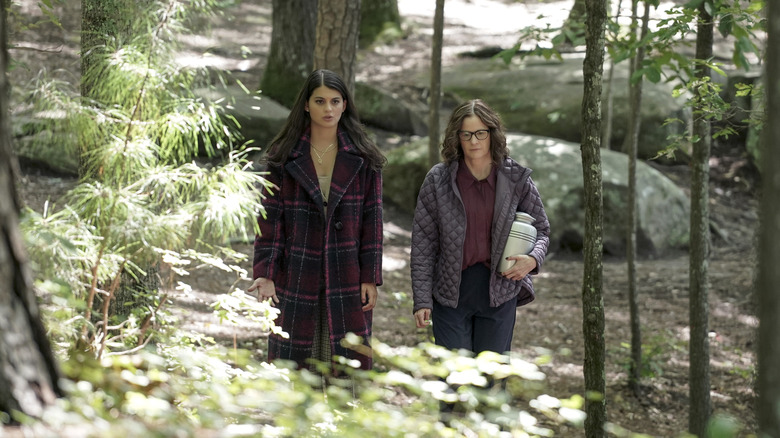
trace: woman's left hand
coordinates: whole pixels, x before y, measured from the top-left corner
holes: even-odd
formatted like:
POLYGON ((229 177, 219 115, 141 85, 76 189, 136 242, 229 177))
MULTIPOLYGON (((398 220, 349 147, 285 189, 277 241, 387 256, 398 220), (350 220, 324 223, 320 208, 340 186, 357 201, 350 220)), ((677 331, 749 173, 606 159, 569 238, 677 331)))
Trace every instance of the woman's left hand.
POLYGON ((515 260, 516 262, 509 270, 502 272, 502 275, 507 278, 513 280, 521 280, 533 270, 537 267, 536 259, 528 255, 519 255, 515 256, 511 256, 506 259, 511 260, 515 260))
POLYGON ((378 293, 376 285, 371 283, 361 283, 361 302, 365 304, 362 308, 363 311, 367 311, 371 310, 375 307, 378 297, 378 293))

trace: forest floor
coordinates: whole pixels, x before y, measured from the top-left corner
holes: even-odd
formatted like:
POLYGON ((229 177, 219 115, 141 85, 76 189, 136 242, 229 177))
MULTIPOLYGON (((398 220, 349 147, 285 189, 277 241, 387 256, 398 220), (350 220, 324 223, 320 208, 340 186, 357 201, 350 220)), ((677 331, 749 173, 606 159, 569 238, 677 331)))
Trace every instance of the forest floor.
MULTIPOLYGON (((688 318, 689 260, 686 252, 638 260, 638 298, 646 361, 653 373, 642 381, 643 397, 637 398, 628 389, 625 367, 631 337, 627 296, 627 271, 625 259, 608 255, 603 264, 608 420, 633 431, 660 437, 679 437, 688 427, 688 318)), ((715 414, 732 417, 744 425, 744 437, 755 430, 754 402, 756 311, 754 301, 755 233, 758 222, 755 178, 740 146, 715 143, 711 160, 710 211, 713 234, 709 271, 709 309, 712 403, 715 414)), ((583 393, 582 279, 583 269, 581 254, 552 252, 535 281, 537 300, 519 309, 512 350, 533 359, 546 351, 552 359, 541 368, 547 374, 548 394, 561 398, 583 393)), ((515 43, 516 30, 525 25, 517 16, 528 20, 540 14, 568 12, 569 2, 534 2, 449 0, 444 53, 444 66, 458 62, 458 53, 489 46, 509 46, 515 43), (469 17, 467 22, 458 22, 457 17, 469 17)), ((385 211, 385 244, 384 283, 374 315, 374 338, 389 345, 414 345, 430 336, 426 330, 416 330, 411 315, 409 263, 411 218, 387 204, 385 211)), ((211 29, 189 42, 195 55, 200 44, 213 47, 211 61, 218 61, 247 84, 257 84, 269 49, 271 28, 271 0, 247 0, 236 6, 230 15, 212 21, 211 29), (243 57, 245 47, 252 55, 243 57)), ((387 45, 360 51, 357 79, 370 80, 402 95, 410 89, 407 79, 428 66, 433 6, 417 0, 399 0, 406 36, 387 45)), ((192 293, 175 297, 172 311, 180 317, 183 329, 200 331, 232 345, 234 337, 243 343, 254 343, 260 355, 265 344, 251 326, 238 328, 221 325, 208 306, 217 294, 230 292, 236 280, 218 270, 196 270, 188 282, 193 288, 192 293)), ((41 31, 18 43, 37 50, 11 50, 11 55, 24 60, 30 74, 41 68, 66 68, 77 72, 78 16, 76 12, 48 39, 41 31), (47 50, 52 47, 58 51, 53 55, 47 50)), ((35 167, 25 166, 18 188, 27 205, 40 210, 45 199, 54 199, 75 182, 71 176, 55 175, 35 167)), ((688 192, 690 173, 687 166, 655 166, 688 192)), ((251 257, 251 244, 238 244, 235 249, 251 257)), ((35 1, 21 2, 28 11, 35 11, 35 1)))

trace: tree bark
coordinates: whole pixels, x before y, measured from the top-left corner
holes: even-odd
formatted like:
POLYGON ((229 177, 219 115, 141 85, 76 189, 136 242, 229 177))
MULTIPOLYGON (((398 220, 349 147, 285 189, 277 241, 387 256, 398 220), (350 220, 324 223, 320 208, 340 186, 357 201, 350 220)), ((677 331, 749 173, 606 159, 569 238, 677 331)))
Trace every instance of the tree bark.
MULTIPOLYGON (((631 364, 629 374, 629 386, 636 396, 640 397, 640 385, 642 362, 641 322, 638 303, 636 271, 636 259, 637 213, 638 208, 637 197, 637 181, 636 172, 639 135, 641 124, 641 116, 642 90, 643 82, 641 77, 633 84, 630 79, 641 66, 645 53, 645 46, 640 46, 631 61, 629 80, 630 111, 627 148, 628 162, 628 217, 627 250, 628 291, 631 334, 631 364)), ((639 0, 632 0, 632 41, 642 41, 648 31, 649 13, 650 6, 645 2, 645 8, 642 20, 641 30, 637 30, 639 0)))
POLYGON ((314 65, 315 69, 325 68, 333 71, 340 75, 349 89, 351 94, 354 95, 354 90, 356 63, 356 59, 360 22, 360 0, 332 0, 319 2, 318 6, 315 47, 314 52, 314 65))
POLYGON ((14 185, 15 177, 18 173, 16 158, 12 154, 8 115, 9 84, 6 73, 8 65, 7 49, 6 0, 0 0, 0 412, 10 413, 16 411, 35 417, 40 417, 45 407, 53 402, 60 393, 57 383, 58 375, 57 365, 40 316, 36 300, 31 288, 31 277, 18 220, 20 202, 14 185))
POLYGON ((584 248, 584 270, 582 294, 584 346, 585 350, 584 367, 585 390, 587 395, 585 409, 587 416, 585 423, 585 435, 590 438, 603 437, 606 418, 604 314, 603 293, 603 201, 600 147, 601 119, 601 101, 607 8, 607 0, 587 0, 586 41, 586 53, 583 65, 584 87, 582 106, 582 141, 581 148, 584 184, 585 225, 584 248))
POLYGON ((400 32, 401 20, 397 0, 362 0, 359 41, 359 47, 367 47, 371 45, 381 33, 390 27, 397 28, 400 32))
POLYGON ((763 128, 763 146, 762 159, 764 179, 760 206, 761 222, 761 235, 759 241, 759 272, 757 277, 758 313, 759 320, 758 339, 758 374, 757 385, 758 399, 756 408, 759 427, 759 436, 772 437, 780 437, 780 338, 778 334, 780 330, 780 296, 777 292, 777 288, 780 283, 780 271, 777 267, 777 262, 780 258, 780 177, 780 148, 780 125, 775 122, 780 116, 780 33, 780 4, 769 1, 767 10, 768 36, 766 55, 766 77, 767 121, 763 128))
POLYGON ((441 90, 442 53, 443 39, 444 17, 444 10, 445 0, 436 0, 436 6, 433 27, 434 31, 432 41, 431 74, 430 104, 429 111, 429 141, 428 168, 432 167, 440 161, 439 142, 440 144, 440 126, 441 90))
POLYGON ((272 34, 270 51, 267 64, 263 74, 260 86, 264 95, 288 107, 292 106, 299 90, 306 77, 311 73, 314 64, 315 30, 317 26, 317 0, 272 0, 272 34))
MULTIPOLYGON (((689 310, 690 337, 689 352, 690 359, 689 372, 689 432, 698 436, 705 436, 707 424, 711 415, 708 310, 708 297, 709 226, 709 162, 711 145, 710 124, 706 118, 699 116, 694 121, 694 135, 699 140, 693 143, 691 188, 689 310)), ((705 9, 705 2, 700 6, 697 26, 696 49, 696 60, 707 61, 712 57, 713 37, 713 25, 712 18, 705 9)), ((696 71, 696 78, 701 79, 710 76, 710 69, 700 63, 696 71)), ((694 114, 702 114, 702 103, 697 103, 694 108, 694 114)))

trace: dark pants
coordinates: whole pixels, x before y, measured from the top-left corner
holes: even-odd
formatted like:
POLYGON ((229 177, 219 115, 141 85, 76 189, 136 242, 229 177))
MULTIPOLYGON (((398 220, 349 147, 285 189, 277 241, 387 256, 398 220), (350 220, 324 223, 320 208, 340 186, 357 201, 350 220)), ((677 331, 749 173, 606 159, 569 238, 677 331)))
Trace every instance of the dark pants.
POLYGON ((444 307, 434 300, 432 312, 433 332, 436 344, 449 349, 457 349, 461 348, 472 351, 476 354, 485 351, 504 353, 510 350, 516 316, 516 297, 498 307, 489 307, 489 291, 490 269, 482 264, 475 264, 462 271, 457 308, 444 307))

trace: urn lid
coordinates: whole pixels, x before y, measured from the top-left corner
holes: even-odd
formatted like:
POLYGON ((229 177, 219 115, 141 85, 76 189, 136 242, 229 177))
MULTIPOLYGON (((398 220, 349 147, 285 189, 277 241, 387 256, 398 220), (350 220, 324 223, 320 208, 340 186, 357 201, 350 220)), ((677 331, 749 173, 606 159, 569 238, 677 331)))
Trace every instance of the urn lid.
POLYGON ((516 212, 515 216, 515 220, 530 223, 534 222, 534 218, 530 215, 524 212, 516 212))

